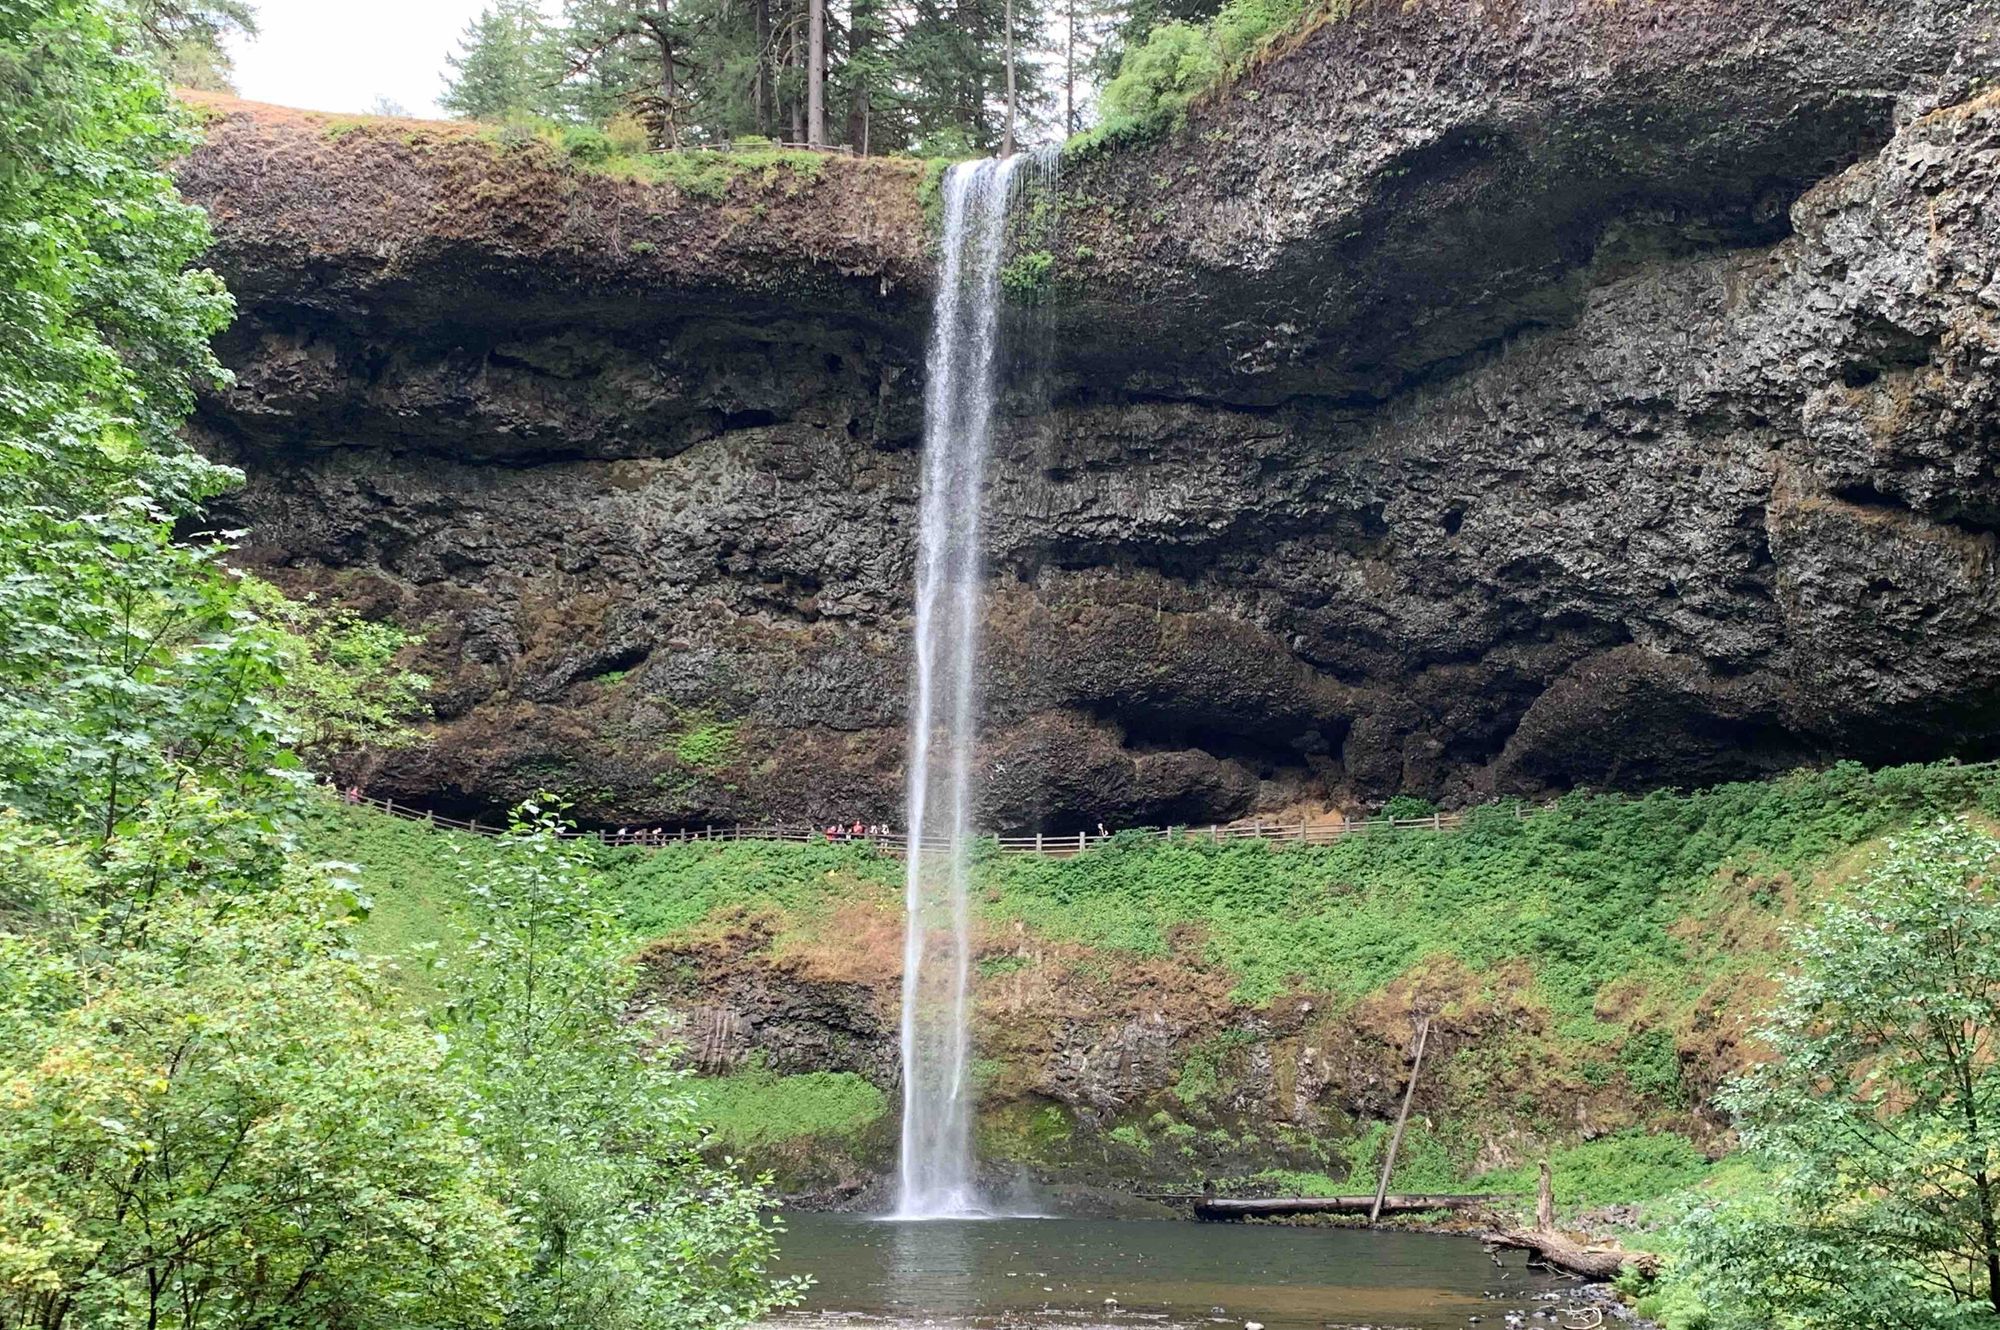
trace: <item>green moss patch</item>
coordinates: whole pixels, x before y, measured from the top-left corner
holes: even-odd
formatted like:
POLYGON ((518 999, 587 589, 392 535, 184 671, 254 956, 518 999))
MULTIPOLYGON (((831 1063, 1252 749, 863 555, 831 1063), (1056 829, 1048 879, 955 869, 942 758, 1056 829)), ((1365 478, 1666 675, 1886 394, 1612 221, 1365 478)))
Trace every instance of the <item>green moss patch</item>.
POLYGON ((733 1151, 755 1151, 808 1138, 855 1139, 886 1118, 889 1103, 883 1091, 856 1073, 816 1072, 783 1076, 763 1069, 751 1069, 724 1076, 695 1079, 688 1084, 702 1120, 711 1126, 717 1140, 733 1151))

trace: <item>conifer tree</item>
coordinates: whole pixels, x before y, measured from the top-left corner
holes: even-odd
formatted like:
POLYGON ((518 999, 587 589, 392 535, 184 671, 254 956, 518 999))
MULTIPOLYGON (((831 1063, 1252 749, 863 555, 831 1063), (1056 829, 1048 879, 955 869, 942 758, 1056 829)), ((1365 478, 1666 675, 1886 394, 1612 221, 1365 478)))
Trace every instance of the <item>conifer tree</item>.
POLYGON ((522 115, 554 117, 563 113, 562 70, 558 62, 555 39, 533 0, 497 0, 466 28, 461 53, 447 58, 453 72, 440 104, 452 114, 470 119, 499 120, 522 115))
POLYGON ((230 33, 256 34, 255 8, 246 0, 138 0, 131 9, 149 58, 169 84, 209 91, 233 91, 233 60, 223 42, 230 33))
POLYGON ((602 120, 623 110, 639 117, 658 148, 677 148, 702 137, 697 104, 703 85, 697 47, 708 25, 705 14, 693 4, 676 4, 668 0, 566 0, 563 40, 566 73, 581 83, 578 107, 588 119, 602 120))

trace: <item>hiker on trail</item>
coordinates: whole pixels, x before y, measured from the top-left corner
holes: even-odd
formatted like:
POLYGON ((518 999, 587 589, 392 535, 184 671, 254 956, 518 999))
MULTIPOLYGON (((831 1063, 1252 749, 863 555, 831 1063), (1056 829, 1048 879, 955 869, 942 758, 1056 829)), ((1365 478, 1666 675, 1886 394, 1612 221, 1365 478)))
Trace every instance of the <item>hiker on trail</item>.
POLYGON ((1097 823, 1097 833, 1100 839, 1108 837, 1108 833, 1105 824, 1101 821, 1097 823))
POLYGON ((345 792, 346 802, 352 805, 358 805, 361 801, 361 791, 358 785, 351 785, 345 792))
POLYGON ((861 838, 864 833, 864 824, 858 819, 852 824, 851 836, 856 839, 861 838))

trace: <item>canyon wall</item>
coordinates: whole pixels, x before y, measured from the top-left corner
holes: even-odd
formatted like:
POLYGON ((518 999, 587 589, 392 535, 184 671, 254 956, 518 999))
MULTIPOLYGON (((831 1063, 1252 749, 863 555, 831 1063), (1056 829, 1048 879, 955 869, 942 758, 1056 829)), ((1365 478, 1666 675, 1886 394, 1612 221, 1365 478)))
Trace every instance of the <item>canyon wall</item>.
MULTIPOLYGON (((2000 98, 1992 95, 2000 1, 1666 0, 1650 4, 1361 3, 1267 56, 1162 138, 1072 154, 1020 243, 1048 253, 1010 320, 1021 363, 988 500, 993 563, 983 821, 1003 827, 1216 820, 1317 800, 1369 803, 1402 791, 1458 802, 1571 788, 1699 783, 1832 759, 1988 755, 2000 748, 1997 434, 2000 430, 2000 98)), ((210 138, 181 179, 216 219, 215 260, 242 307, 221 348, 238 381, 205 399, 194 430, 249 477, 222 517, 251 528, 245 559, 293 590, 332 595, 421 630, 438 713, 424 745, 355 759, 347 774, 396 797, 482 812, 552 784, 605 823, 895 817, 900 795, 922 358, 932 265, 916 164, 837 160, 638 181, 571 166, 543 144, 407 122, 340 122, 215 103, 210 138)))

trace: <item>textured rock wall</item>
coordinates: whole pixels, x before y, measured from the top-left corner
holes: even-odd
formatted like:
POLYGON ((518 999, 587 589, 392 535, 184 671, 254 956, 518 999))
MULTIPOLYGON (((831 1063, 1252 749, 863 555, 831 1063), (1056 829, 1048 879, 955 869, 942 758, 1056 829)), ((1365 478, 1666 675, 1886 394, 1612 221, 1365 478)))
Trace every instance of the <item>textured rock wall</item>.
MULTIPOLYGON (((1085 160, 1063 182, 1050 302, 1018 323, 1048 337, 1003 439, 989 501, 995 587, 989 626, 987 820, 1016 826, 1226 818, 1301 800, 1682 784, 1839 756, 1880 759, 1995 751, 1995 472, 2000 104, 1989 94, 1997 3, 1438 3, 1363 7, 1255 70, 1169 142, 1085 160)), ((217 261, 244 305, 222 348, 240 382, 203 405, 197 431, 248 471, 249 558, 292 587, 324 590, 426 630, 425 665, 441 682, 433 743, 356 763, 373 787, 445 806, 489 808, 553 782, 606 822, 895 816, 900 775, 927 258, 912 170, 837 162, 812 178, 740 179, 718 200, 591 176, 451 130, 353 131, 237 110, 182 177, 218 218, 217 261)))

